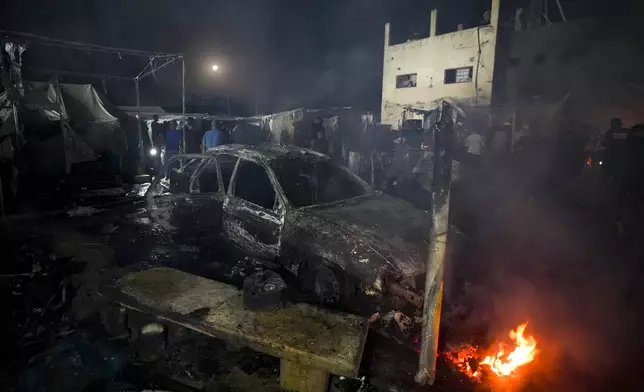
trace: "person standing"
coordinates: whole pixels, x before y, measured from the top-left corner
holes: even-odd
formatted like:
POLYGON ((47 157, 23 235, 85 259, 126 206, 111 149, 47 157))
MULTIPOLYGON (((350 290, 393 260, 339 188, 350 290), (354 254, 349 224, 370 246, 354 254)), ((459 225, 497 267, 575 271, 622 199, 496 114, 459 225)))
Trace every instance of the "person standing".
POLYGON ((623 128, 621 118, 613 118, 610 123, 610 127, 605 134, 603 144, 605 148, 606 156, 605 166, 607 171, 620 188, 624 187, 629 164, 628 159, 628 149, 629 135, 626 129, 623 128))
POLYGON ((165 158, 166 162, 174 155, 180 153, 181 149, 181 145, 182 137, 181 133, 177 128, 178 125, 176 120, 172 120, 169 124, 169 128, 165 131, 164 136, 165 158))
POLYGON ((159 115, 153 115, 153 120, 150 125, 152 144, 158 147, 160 146, 164 136, 164 128, 163 124, 159 122, 159 115))
POLYGON ((511 129, 507 126, 505 126, 496 130, 492 135, 491 150, 493 158, 498 164, 504 162, 508 155, 509 151, 509 140, 510 142, 509 134, 511 133, 511 129))
POLYGON ((201 152, 204 153, 209 150, 216 147, 227 143, 227 138, 224 131, 222 129, 222 125, 220 121, 216 120, 212 120, 212 125, 210 130, 206 131, 202 139, 201 148, 201 152))
POLYGON ((329 142, 325 138, 325 133, 323 129, 319 129, 317 132, 316 138, 311 141, 311 149, 315 151, 325 155, 329 155, 329 142))
POLYGON ((484 139, 482 135, 476 131, 474 131, 465 138, 465 147, 468 159, 468 161, 473 167, 478 168, 480 167, 482 159, 481 158, 484 147, 484 139))

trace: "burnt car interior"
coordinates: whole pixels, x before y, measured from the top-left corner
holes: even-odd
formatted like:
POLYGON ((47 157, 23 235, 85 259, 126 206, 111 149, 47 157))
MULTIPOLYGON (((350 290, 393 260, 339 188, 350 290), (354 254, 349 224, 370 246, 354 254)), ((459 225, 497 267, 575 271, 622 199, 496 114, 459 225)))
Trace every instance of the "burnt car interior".
POLYGON ((210 160, 202 170, 193 185, 193 192, 198 193, 213 193, 219 191, 219 187, 217 167, 217 162, 210 160))
POLYGON ((192 176, 204 161, 203 159, 181 159, 173 160, 168 167, 168 171, 164 179, 159 182, 160 186, 165 188, 165 184, 169 181, 169 192, 173 194, 188 192, 190 187, 190 181, 192 176))
POLYGON ((237 170, 234 193, 235 196, 266 209, 272 210, 275 204, 276 194, 272 184, 264 167, 252 162, 242 160, 237 170))
POLYGON ((272 161, 271 165, 287 197, 295 207, 304 207, 319 204, 332 203, 365 195, 368 191, 359 179, 349 172, 327 160, 308 161, 299 159, 279 158, 272 161))

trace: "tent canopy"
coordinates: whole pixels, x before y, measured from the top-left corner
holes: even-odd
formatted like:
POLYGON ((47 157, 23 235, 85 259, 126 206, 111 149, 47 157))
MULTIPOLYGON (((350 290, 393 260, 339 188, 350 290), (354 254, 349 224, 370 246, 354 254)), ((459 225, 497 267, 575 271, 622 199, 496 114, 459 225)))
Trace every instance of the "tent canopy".
MULTIPOLYGON (((119 119, 124 118, 124 114, 99 93, 89 84, 80 85, 56 83, 55 81, 43 82, 30 82, 24 81, 25 93, 21 99, 20 110, 21 118, 27 128, 33 132, 37 132, 49 126, 51 122, 66 121, 87 145, 97 152, 106 152, 125 146, 125 139, 119 119)), ((6 92, 0 95, 0 119, 4 124, 12 118, 12 109, 8 105, 6 92)))

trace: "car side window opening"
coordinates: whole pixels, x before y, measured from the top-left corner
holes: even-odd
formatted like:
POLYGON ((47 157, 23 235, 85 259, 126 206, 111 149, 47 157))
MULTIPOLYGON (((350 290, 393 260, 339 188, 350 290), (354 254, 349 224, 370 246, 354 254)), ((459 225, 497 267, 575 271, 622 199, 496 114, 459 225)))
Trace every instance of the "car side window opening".
POLYGON ((288 200, 296 207, 304 207, 319 204, 331 203, 356 197, 366 194, 368 190, 355 175, 329 160, 310 161, 298 159, 280 158, 270 162, 279 182, 283 189, 288 200))
POLYGON ((215 160, 211 160, 201 171, 198 175, 193 184, 192 193, 214 193, 219 191, 218 173, 217 168, 217 163, 215 160))
POLYGON ((227 192, 231 177, 236 164, 239 158, 238 157, 226 154, 221 154, 216 156, 216 159, 219 165, 221 173, 224 188, 224 192, 227 192))
POLYGON ((150 191, 150 195, 164 195, 186 193, 189 191, 190 181, 191 177, 200 166, 204 159, 202 158, 187 158, 183 159, 174 159, 166 166, 164 171, 160 175, 160 180, 156 183, 155 188, 150 191))
POLYGON ((193 175, 203 162, 203 159, 198 159, 192 158, 190 159, 178 159, 176 165, 174 161, 172 161, 168 170, 166 178, 169 178, 171 192, 172 194, 183 193, 189 193, 190 182, 193 175))
POLYGON ((252 162, 242 160, 236 174, 234 193, 235 196, 269 210, 274 210, 276 194, 273 186, 264 167, 252 162))

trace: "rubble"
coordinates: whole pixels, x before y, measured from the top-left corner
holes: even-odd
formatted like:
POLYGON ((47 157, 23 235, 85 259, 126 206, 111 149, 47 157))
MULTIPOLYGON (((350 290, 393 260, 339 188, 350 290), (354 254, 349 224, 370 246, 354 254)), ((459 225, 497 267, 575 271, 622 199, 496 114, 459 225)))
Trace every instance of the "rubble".
POLYGON ((67 215, 71 217, 90 216, 95 214, 99 212, 99 210, 93 207, 89 206, 79 206, 74 208, 67 211, 67 215))

